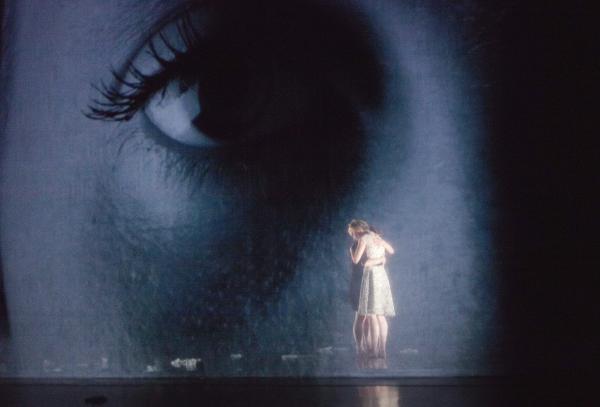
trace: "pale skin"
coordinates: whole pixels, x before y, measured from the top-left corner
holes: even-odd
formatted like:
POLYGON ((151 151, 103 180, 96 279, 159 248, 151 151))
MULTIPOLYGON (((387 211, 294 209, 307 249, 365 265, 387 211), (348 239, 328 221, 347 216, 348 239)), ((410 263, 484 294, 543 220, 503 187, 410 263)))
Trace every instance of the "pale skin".
MULTIPOLYGON (((385 360, 386 356, 386 348, 388 332, 388 324, 385 316, 375 314, 359 315, 357 311, 355 317, 353 331, 358 353, 363 353, 367 350, 373 356, 377 355, 381 357, 385 360)), ((365 240, 362 238, 367 232, 354 230, 349 227, 348 232, 351 237, 359 242, 354 251, 350 247, 350 253, 351 259, 354 264, 358 264, 366 248, 365 240)), ((371 232, 374 236, 375 242, 385 248, 386 254, 394 254, 395 252, 392 246, 377 234, 371 232)), ((385 255, 378 258, 368 259, 364 264, 365 268, 370 268, 387 263, 385 255)))

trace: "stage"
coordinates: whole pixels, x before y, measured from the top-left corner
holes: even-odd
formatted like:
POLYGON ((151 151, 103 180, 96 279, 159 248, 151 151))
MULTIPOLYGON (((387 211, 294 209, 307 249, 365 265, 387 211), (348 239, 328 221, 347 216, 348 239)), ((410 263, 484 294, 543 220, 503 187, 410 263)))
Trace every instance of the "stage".
POLYGON ((519 379, 497 378, 416 378, 386 379, 374 377, 362 378, 310 379, 306 378, 218 379, 167 379, 47 380, 3 380, 0 384, 0 405, 5 406, 85 406, 89 405, 120 406, 284 406, 379 406, 383 407, 400 406, 404 407, 505 406, 591 406, 590 388, 581 381, 553 378, 523 378, 519 379))

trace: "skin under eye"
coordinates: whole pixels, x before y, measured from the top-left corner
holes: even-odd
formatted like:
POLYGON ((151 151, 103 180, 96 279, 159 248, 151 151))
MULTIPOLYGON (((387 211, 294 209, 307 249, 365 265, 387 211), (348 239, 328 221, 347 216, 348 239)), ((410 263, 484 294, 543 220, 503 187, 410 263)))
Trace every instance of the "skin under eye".
POLYGON ((144 113, 153 125, 157 127, 163 134, 180 143, 195 147, 209 147, 218 146, 217 142, 201 132, 195 126, 194 121, 200 114, 202 110, 198 96, 197 85, 182 89, 182 84, 178 81, 173 81, 168 84, 164 90, 153 95, 147 104, 144 109, 144 113))

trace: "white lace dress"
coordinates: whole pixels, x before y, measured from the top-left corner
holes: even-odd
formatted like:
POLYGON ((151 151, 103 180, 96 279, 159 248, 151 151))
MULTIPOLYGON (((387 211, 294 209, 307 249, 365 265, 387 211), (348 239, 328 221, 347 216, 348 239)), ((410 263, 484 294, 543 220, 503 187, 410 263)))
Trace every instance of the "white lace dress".
MULTIPOLYGON (((395 316, 395 311, 391 289, 387 273, 383 265, 379 265, 371 268, 365 268, 363 274, 361 285, 358 307, 358 315, 374 314, 389 316, 395 316)), ((376 242, 374 234, 368 233, 361 238, 365 240, 366 246, 365 251, 368 259, 379 258, 385 255, 385 248, 376 242)))

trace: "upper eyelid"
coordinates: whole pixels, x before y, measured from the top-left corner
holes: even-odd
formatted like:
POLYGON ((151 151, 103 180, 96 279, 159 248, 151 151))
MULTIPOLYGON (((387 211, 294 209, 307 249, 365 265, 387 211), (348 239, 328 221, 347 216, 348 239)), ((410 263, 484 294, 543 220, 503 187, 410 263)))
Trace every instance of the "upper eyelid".
POLYGON ((121 68, 111 70, 112 78, 108 81, 100 81, 92 86, 100 97, 93 98, 87 109, 83 113, 87 118, 112 121, 127 121, 140 110, 152 95, 164 88, 175 73, 181 73, 181 62, 189 55, 189 51, 196 47, 198 39, 196 28, 191 21, 192 16, 208 1, 199 1, 187 7, 181 7, 162 18, 145 38, 141 45, 137 45, 132 55, 121 68), (170 43, 184 46, 180 49, 170 43))
MULTIPOLYGON (((186 87, 198 82, 208 81, 208 90, 211 83, 208 79, 213 77, 211 69, 219 69, 219 65, 237 66, 228 60, 219 60, 220 56, 237 52, 234 46, 228 53, 219 46, 218 40, 230 38, 228 28, 243 41, 231 44, 243 44, 245 30, 251 29, 256 30, 257 40, 263 35, 273 35, 274 31, 282 28, 280 19, 274 19, 275 24, 269 26, 271 30, 264 30, 256 25, 272 19, 271 13, 262 14, 260 9, 256 10, 256 22, 241 8, 232 21, 226 13, 234 9, 216 7, 217 1, 204 0, 188 4, 160 21, 122 70, 115 71, 109 87, 102 82, 98 88, 100 99, 92 99, 85 114, 89 118, 110 121, 127 121, 145 106, 147 101, 172 80, 182 80, 182 86, 186 87), (194 30, 199 30, 198 41, 186 48, 186 41, 173 32, 177 22, 187 15, 194 30), (169 40, 173 39, 177 49, 169 52, 169 41, 159 40, 162 32, 168 33, 169 40), (160 45, 162 58, 152 58, 152 41, 160 45), (138 61, 144 72, 136 70, 138 61)), ((383 100, 383 86, 384 72, 378 49, 374 45, 373 34, 364 25, 361 11, 343 2, 338 8, 300 9, 299 16, 291 19, 296 33, 313 17, 312 12, 316 11, 317 28, 321 34, 330 32, 330 26, 334 28, 334 36, 322 45, 315 35, 309 36, 311 47, 300 53, 300 58, 305 58, 316 49, 316 61, 323 62, 308 63, 302 68, 313 75, 317 69, 329 74, 328 87, 346 97, 352 105, 360 103, 369 108, 377 108, 383 100), (351 79, 367 76, 373 79, 369 81, 351 79), (342 48, 333 43, 343 37, 342 48), (359 55, 365 57, 354 60, 349 55, 359 55), (343 75, 334 75, 342 66, 343 75), (330 53, 324 57, 325 49, 330 53)), ((284 44, 276 38, 275 43, 266 40, 266 47, 275 46, 275 48, 259 48, 259 52, 252 56, 252 61, 264 55, 275 56, 284 44)), ((295 35, 286 29, 282 40, 290 38, 293 46, 297 46, 305 40, 300 34, 295 35)), ((297 60, 298 56, 284 53, 283 62, 297 60)), ((242 1, 241 5, 251 6, 248 10, 254 10, 251 5, 242 1)), ((287 10, 286 6, 280 6, 276 11, 287 10)))
POLYGON ((155 22, 151 23, 147 33, 143 35, 142 39, 136 42, 134 47, 128 52, 128 56, 119 64, 111 69, 112 72, 120 77, 125 77, 128 71, 135 66, 135 61, 143 50, 154 40, 171 24, 190 14, 200 7, 206 4, 208 0, 187 0, 172 7, 167 10, 158 17, 155 22))

